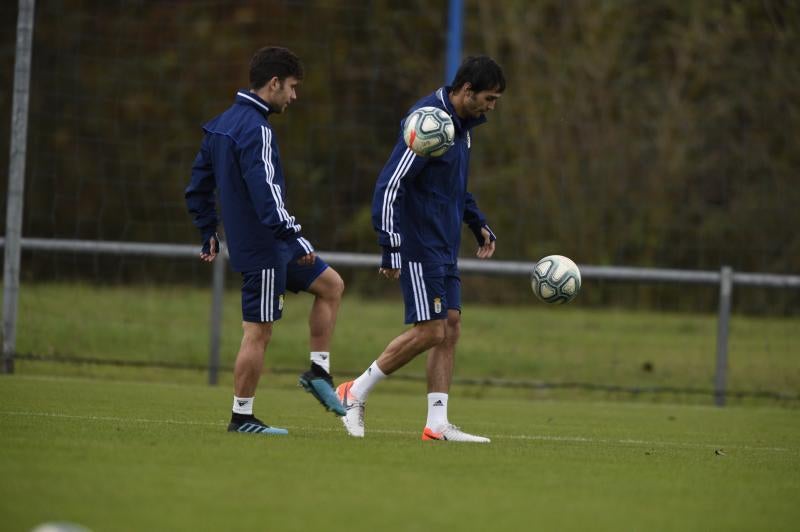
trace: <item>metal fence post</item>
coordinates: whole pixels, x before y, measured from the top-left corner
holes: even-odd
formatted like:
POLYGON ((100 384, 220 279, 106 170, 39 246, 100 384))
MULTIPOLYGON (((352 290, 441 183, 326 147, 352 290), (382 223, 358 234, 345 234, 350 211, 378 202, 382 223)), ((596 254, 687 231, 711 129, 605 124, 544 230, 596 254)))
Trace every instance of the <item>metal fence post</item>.
POLYGON ((449 0, 447 28, 446 39, 447 41, 445 63, 445 78, 444 82, 447 86, 452 82, 461 63, 461 59, 463 42, 463 30, 464 4, 463 0, 449 0))
POLYGON ((715 393, 715 404, 720 407, 725 405, 725 400, 728 360, 728 342, 733 280, 733 269, 729 266, 722 266, 720 273, 720 292, 718 320, 716 366, 714 395, 715 393))
POLYGON ((210 318, 209 372, 208 381, 210 386, 218 384, 218 376, 220 365, 220 348, 222 332, 222 316, 224 293, 224 285, 226 265, 226 254, 222 248, 213 263, 212 292, 212 300, 210 318))
POLYGON ((19 270, 21 259, 21 236, 27 139, 33 28, 34 22, 35 0, 18 0, 18 12, 14 74, 8 186, 4 259, 3 290, 3 372, 13 373, 16 348, 16 330, 19 288, 19 270))

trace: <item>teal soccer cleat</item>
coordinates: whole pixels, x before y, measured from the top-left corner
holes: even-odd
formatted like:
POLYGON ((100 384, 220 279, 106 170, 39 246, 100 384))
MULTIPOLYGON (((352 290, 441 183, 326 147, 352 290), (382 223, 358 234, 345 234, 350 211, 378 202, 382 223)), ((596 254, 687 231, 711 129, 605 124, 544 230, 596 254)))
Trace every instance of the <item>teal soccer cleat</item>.
POLYGON ((332 411, 339 416, 344 416, 346 411, 339 400, 333 387, 333 381, 330 375, 317 365, 312 363, 311 369, 302 374, 299 379, 299 383, 305 390, 313 395, 328 411, 332 411))
POLYGON ((253 416, 248 416, 248 418, 240 421, 231 421, 228 426, 227 431, 232 432, 253 434, 276 435, 284 435, 288 434, 288 430, 281 428, 269 426, 253 416))

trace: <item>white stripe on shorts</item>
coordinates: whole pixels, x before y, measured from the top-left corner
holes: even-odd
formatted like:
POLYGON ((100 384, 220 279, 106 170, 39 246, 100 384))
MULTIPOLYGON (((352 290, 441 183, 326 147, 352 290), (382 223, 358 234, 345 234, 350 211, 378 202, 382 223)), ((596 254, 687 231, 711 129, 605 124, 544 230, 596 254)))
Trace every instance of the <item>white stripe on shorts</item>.
POLYGON ((261 295, 260 314, 261 322, 270 322, 274 321, 274 278, 275 274, 274 269, 261 269, 261 295))
POLYGON ((267 321, 274 322, 274 300, 275 270, 273 269, 269 269, 269 320, 267 321))
POLYGON ((409 262, 409 272, 411 276, 418 321, 425 321, 430 320, 430 311, 427 297, 427 293, 424 282, 421 263, 415 262, 409 262))
POLYGON ((415 270, 413 266, 414 263, 410 262, 408 264, 408 273, 410 277, 414 299, 417 321, 420 321, 420 314, 421 314, 418 296, 418 292, 416 279, 415 274, 415 270))
POLYGON ((265 271, 263 268, 261 271, 261 287, 260 294, 261 292, 260 307, 260 321, 264 323, 265 305, 265 271))

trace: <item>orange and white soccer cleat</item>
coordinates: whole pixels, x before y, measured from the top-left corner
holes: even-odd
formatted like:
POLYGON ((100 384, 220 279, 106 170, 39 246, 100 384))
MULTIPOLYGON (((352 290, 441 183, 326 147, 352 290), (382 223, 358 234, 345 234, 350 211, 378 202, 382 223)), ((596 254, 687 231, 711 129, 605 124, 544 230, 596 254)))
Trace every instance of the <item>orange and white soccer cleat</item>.
POLYGON ((345 415, 340 418, 345 428, 350 436, 364 438, 364 432, 365 402, 359 400, 350 392, 354 381, 348 381, 339 385, 336 390, 336 394, 346 411, 345 415))
POLYGON ((446 424, 437 431, 425 426, 421 439, 426 441, 431 440, 460 442, 483 443, 489 443, 491 440, 485 437, 474 435, 464 432, 457 426, 450 424, 446 424))

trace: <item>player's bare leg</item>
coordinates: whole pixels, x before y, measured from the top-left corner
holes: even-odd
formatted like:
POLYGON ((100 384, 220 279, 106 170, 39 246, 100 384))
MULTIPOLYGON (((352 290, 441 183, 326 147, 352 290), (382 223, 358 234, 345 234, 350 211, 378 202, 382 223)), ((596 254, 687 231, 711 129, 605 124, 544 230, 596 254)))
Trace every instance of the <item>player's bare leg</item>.
POLYGON ((307 291, 316 297, 315 298, 309 317, 310 345, 311 351, 322 352, 329 352, 339 308, 344 290, 344 282, 336 271, 329 266, 314 281, 307 291))
POLYGON ((263 323, 243 322, 243 335, 239 351, 236 358, 234 369, 234 398, 232 418, 228 428, 228 432, 238 432, 256 434, 286 434, 287 430, 268 426, 253 415, 253 404, 256 390, 262 371, 265 352, 271 338, 272 330, 272 322, 263 323))
POLYGON ((427 361, 428 403, 428 411, 426 425, 422 435, 422 440, 439 440, 484 443, 490 442, 488 438, 465 433, 449 422, 447 412, 450 388, 454 368, 455 352, 460 335, 461 325, 461 313, 455 309, 449 309, 446 322, 446 338, 429 352, 427 361))
POLYGON ((455 348, 460 336, 461 326, 461 313, 455 309, 449 309, 445 323, 446 335, 444 340, 429 352, 426 365, 428 393, 449 393, 454 368, 455 348))
POLYGON ((237 397, 253 397, 262 372, 265 350, 271 338, 272 322, 263 323, 243 322, 243 336, 238 354, 236 358, 234 369, 234 391, 237 397))
POLYGON ((384 350, 377 360, 377 364, 383 373, 388 375, 398 370, 418 355, 423 352, 442 343, 446 338, 445 320, 431 320, 429 321, 419 322, 413 327, 394 339, 384 350))
POLYGON ((346 410, 346 415, 341 419, 347 431, 353 437, 364 437, 364 425, 365 403, 368 395, 373 386, 387 375, 392 373, 401 368, 419 354, 441 343, 445 337, 445 320, 432 320, 420 322, 394 339, 385 349, 378 358, 362 375, 353 381, 343 383, 337 389, 337 394, 346 410))
POLYGON ((330 347, 333 334, 344 288, 344 282, 336 271, 328 266, 312 283, 306 291, 315 296, 309 316, 309 342, 312 362, 310 370, 301 375, 299 382, 302 387, 316 398, 325 408, 341 416, 345 415, 345 410, 335 393, 330 372, 330 347))

